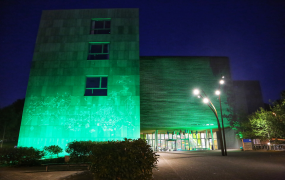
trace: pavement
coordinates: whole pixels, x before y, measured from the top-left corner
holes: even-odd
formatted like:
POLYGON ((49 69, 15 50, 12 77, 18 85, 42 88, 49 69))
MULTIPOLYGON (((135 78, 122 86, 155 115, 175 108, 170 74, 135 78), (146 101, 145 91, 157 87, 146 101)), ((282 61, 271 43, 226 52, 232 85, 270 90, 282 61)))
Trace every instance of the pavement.
MULTIPOLYGON (((250 151, 228 150, 228 156, 221 156, 221 151, 184 151, 162 152, 156 153, 160 155, 158 166, 158 170, 153 169, 154 180, 205 180, 209 179, 214 180, 260 180, 266 179, 267 180, 285 180, 285 151, 250 151)), ((90 172, 83 169, 73 169, 68 171, 62 167, 54 167, 49 170, 49 172, 45 172, 45 167, 21 167, 17 168, 11 167, 0 167, 0 180, 93 180, 92 176, 90 172)))

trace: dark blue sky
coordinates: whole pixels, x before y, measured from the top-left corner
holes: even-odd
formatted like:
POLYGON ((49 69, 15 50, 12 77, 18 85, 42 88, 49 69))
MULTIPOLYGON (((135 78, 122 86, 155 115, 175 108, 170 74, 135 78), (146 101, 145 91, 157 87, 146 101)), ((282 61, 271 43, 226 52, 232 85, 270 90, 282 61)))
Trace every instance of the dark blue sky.
POLYGON ((0 0, 0 7, 0 86, 0 107, 4 107, 25 96, 33 53, 42 10, 65 9, 119 8, 140 8, 140 56, 226 56, 230 58, 233 80, 260 80, 262 89, 264 102, 268 103, 269 99, 274 100, 279 99, 281 91, 285 89, 285 0, 279 0, 64 0, 0 0))

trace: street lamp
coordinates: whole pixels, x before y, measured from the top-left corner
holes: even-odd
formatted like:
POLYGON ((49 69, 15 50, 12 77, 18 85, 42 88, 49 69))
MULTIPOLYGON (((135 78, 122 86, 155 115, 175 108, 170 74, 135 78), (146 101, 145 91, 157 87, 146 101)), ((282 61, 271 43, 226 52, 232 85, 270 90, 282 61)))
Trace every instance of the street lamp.
POLYGON ((219 96, 220 109, 221 113, 222 131, 223 129, 223 137, 225 152, 226 157, 227 155, 227 151, 226 144, 225 133, 223 120, 222 109, 221 102, 220 93, 221 95, 220 89, 220 85, 222 85, 226 82, 222 79, 224 79, 224 76, 222 76, 222 78, 219 82, 219 90, 218 90, 214 93, 219 96))
POLYGON ((202 91, 203 94, 202 95, 198 89, 194 89, 193 93, 199 97, 202 97, 203 98, 203 102, 208 105, 215 115, 217 119, 217 122, 219 131, 219 135, 221 138, 220 137, 221 151, 223 157, 224 155, 224 148, 223 143, 221 130, 220 123, 219 121, 217 112, 215 107, 207 96, 203 90, 202 91))

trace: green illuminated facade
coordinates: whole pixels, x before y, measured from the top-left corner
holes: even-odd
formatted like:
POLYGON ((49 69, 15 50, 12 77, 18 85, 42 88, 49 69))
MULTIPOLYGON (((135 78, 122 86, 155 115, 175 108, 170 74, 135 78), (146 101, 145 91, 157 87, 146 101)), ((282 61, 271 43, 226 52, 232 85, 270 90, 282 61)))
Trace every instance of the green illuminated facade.
MULTIPOLYGON (((227 57, 140 57, 140 72, 141 84, 140 88, 141 94, 141 137, 145 138, 153 148, 184 150, 207 149, 219 149, 218 138, 216 131, 218 130, 217 120, 214 114, 209 107, 193 94, 193 89, 198 88, 204 91, 215 106, 220 118, 220 109, 218 97, 214 93, 219 87, 219 81, 223 75, 227 78, 228 82, 231 78, 229 60, 227 57)), ((228 107, 226 103, 227 96, 224 88, 221 88, 222 92, 221 101, 224 115, 228 107)), ((234 147, 235 137, 227 139, 229 147, 234 147)), ((228 121, 224 117, 224 123, 225 127, 229 127, 228 121)), ((227 134, 233 133, 229 131, 227 134)))
MULTIPOLYGON (((146 139, 153 148, 179 150, 218 149, 217 122, 212 110, 191 93, 195 87, 204 90, 220 112, 219 104, 214 92, 218 87, 218 81, 222 75, 231 80, 229 62, 227 57, 139 57, 139 9, 88 9, 84 10, 61 10, 43 11, 35 48, 27 91, 19 138, 18 146, 31 146, 39 148, 50 145, 58 145, 64 148, 68 142, 76 140, 106 141, 127 138, 135 139, 140 137, 146 139)), ((234 147, 235 141, 235 135, 227 128, 227 145, 234 147)), ((222 94, 222 108, 226 109, 226 92, 222 94)), ((225 126, 229 127, 229 123, 224 118, 225 126)))
POLYGON ((18 146, 31 146, 39 148, 49 145, 59 145, 64 148, 69 141, 80 140, 105 141, 110 140, 121 140, 126 137, 131 139, 140 137, 140 83, 139 60, 139 9, 87 9, 85 10, 61 10, 43 11, 38 32, 27 91, 19 138, 18 146))

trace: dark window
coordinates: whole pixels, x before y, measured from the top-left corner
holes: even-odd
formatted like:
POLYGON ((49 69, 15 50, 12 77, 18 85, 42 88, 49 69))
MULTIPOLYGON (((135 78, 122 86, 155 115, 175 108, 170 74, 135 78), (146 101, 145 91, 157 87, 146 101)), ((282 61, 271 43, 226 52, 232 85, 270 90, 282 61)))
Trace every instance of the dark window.
POLYGON ((109 44, 104 44, 90 43, 89 46, 89 51, 87 59, 90 60, 104 60, 109 59, 109 44))
POLYGON ((86 82, 86 87, 84 96, 107 96, 107 84, 108 78, 106 77, 87 77, 86 82))
POLYGON ((90 34, 110 34, 111 21, 109 20, 92 20, 91 23, 91 27, 90 34))

